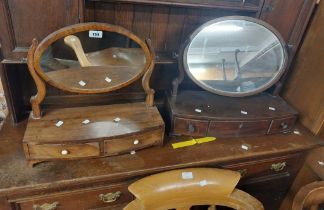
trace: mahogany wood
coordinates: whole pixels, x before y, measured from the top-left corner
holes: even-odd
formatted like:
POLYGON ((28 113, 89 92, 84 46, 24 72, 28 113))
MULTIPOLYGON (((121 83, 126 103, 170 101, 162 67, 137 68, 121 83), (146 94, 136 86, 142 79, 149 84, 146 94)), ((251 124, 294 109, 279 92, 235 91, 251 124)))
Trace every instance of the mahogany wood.
MULTIPOLYGON (((238 187, 256 197, 264 204, 266 209, 276 209, 289 188, 291 182, 300 165, 295 163, 304 152, 318 145, 320 141, 300 125, 296 129, 300 130, 300 135, 293 135, 281 134, 258 137, 240 138, 220 138, 216 141, 176 150, 172 149, 171 143, 189 139, 185 137, 172 139, 166 139, 166 144, 162 147, 155 147, 139 151, 134 155, 127 154, 119 156, 101 158, 46 162, 40 164, 33 168, 29 168, 25 163, 25 158, 21 143, 26 127, 26 120, 15 127, 11 126, 9 118, 0 132, 0 168, 1 172, 0 187, 0 207, 7 210, 7 205, 18 209, 21 204, 27 205, 48 203, 57 201, 71 205, 80 202, 80 206, 84 202, 98 199, 97 195, 89 196, 88 192, 101 187, 109 189, 105 192, 114 192, 118 189, 109 190, 110 186, 127 181, 132 182, 142 177, 155 173, 176 169, 191 167, 206 167, 227 168, 235 170, 242 170, 247 169, 248 175, 242 178, 238 187), (282 171, 269 170, 270 165, 286 161, 287 165, 282 171), (241 150, 241 144, 249 145, 249 150, 241 150)), ((119 203, 118 208, 107 205, 106 209, 122 209, 126 204, 119 203)), ((123 197, 125 191, 121 191, 123 197)))
POLYGON ((130 104, 116 104, 112 105, 68 108, 48 110, 44 116, 40 119, 29 118, 23 141, 27 159, 33 162, 54 159, 66 159, 107 156, 130 152, 131 151, 141 149, 155 145, 163 145, 164 123, 156 107, 150 107, 143 103, 132 103, 130 104), (58 127, 55 125, 59 121, 63 121, 62 125, 58 127), (88 124, 83 123, 84 120, 89 120, 88 124))
MULTIPOLYGON (((65 25, 70 25, 80 21, 88 22, 92 21, 109 23, 122 26, 144 39, 150 37, 158 56, 156 62, 164 65, 156 65, 151 83, 157 94, 171 87, 170 83, 177 75, 177 69, 175 64, 179 53, 179 47, 197 27, 209 20, 219 17, 233 15, 240 15, 261 18, 277 29, 282 35, 288 34, 290 40, 285 40, 291 48, 290 56, 292 59, 298 47, 317 0, 304 0, 302 4, 298 0, 297 4, 286 1, 277 0, 267 1, 265 5, 263 0, 247 1, 243 5, 241 1, 214 1, 209 4, 199 3, 191 1, 192 5, 187 5, 188 1, 142 1, 138 0, 130 1, 108 1, 98 0, 94 1, 66 0, 37 1, 37 9, 34 5, 36 0, 27 0, 23 2, 3 0, 0 4, 0 8, 3 12, 0 21, 2 48, 4 53, 5 63, 3 69, 8 87, 6 92, 8 104, 16 123, 26 116, 26 112, 30 110, 28 98, 35 94, 33 84, 26 72, 26 68, 23 61, 31 41, 36 36, 39 40, 53 31, 65 25), (17 47, 15 51, 12 51, 14 44, 8 43, 20 43, 21 37, 16 35, 13 24, 24 26, 20 28, 25 32, 20 34, 29 34, 24 39, 25 44, 16 44, 24 48, 17 47), (49 19, 37 25, 37 30, 34 26, 26 28, 30 22, 41 19, 49 19), (289 10, 292 4, 295 10, 289 10), (251 5, 253 9, 246 9, 251 5), (287 23, 285 28, 283 22, 287 23), (35 12, 40 10, 43 12, 35 12), (51 13, 55 10, 55 14, 51 13)), ((51 87, 47 92, 47 95, 56 97, 59 104, 66 99, 57 97, 67 94, 51 87)), ((81 104, 89 101, 87 95, 74 95, 73 99, 78 97, 81 104)), ((183 86, 192 89, 193 85, 186 77, 183 86)), ((103 100, 90 96, 91 100, 98 104, 103 100)), ((279 93, 283 85, 277 87, 279 93)))
POLYGON ((182 91, 175 97, 168 97, 167 103, 168 111, 170 116, 171 134, 176 135, 204 136, 227 137, 234 137, 258 135, 264 135, 278 133, 284 133, 291 132, 297 117, 297 113, 280 98, 266 94, 258 95, 246 98, 234 98, 219 96, 203 91, 182 91))
POLYGON ((324 30, 322 26, 322 21, 324 17, 324 5, 322 1, 318 6, 315 13, 310 26, 300 50, 295 59, 295 63, 292 67, 292 73, 284 89, 283 96, 286 100, 300 112, 300 121, 313 132, 323 138, 324 138, 324 93, 323 95, 324 84, 323 80, 324 76, 324 62, 321 56, 324 52, 323 48, 317 44, 323 42, 324 38, 324 30))

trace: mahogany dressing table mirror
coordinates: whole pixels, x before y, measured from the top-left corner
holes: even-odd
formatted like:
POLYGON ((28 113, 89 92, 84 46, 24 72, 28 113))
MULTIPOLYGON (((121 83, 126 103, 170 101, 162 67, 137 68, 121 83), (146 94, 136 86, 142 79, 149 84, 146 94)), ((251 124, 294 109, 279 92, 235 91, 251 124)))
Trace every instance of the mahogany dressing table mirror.
POLYGON ((283 99, 278 96, 267 93, 266 90, 275 85, 285 71, 288 58, 284 42, 279 33, 267 23, 250 17, 231 16, 216 19, 206 23, 194 31, 179 53, 179 75, 173 82, 172 92, 167 101, 171 127, 170 131, 171 135, 207 136, 224 137, 234 137, 264 135, 291 131, 297 117, 297 112, 288 105, 283 99), (179 86, 184 79, 185 73, 201 90, 178 90, 179 86))
POLYGON ((156 145, 163 145, 164 123, 157 109, 153 104, 154 90, 150 88, 149 81, 154 68, 155 56, 149 40, 145 42, 129 31, 121 27, 102 23, 82 23, 63 28, 49 35, 40 43, 34 40, 28 54, 28 67, 37 87, 37 94, 31 98, 32 109, 27 126, 23 141, 25 155, 30 166, 42 161, 100 157, 129 153, 134 154, 136 150, 156 145), (52 109, 41 111, 41 104, 46 94, 46 83, 64 91, 82 94, 95 94, 112 92, 127 86, 142 77, 142 86, 146 94, 146 102, 140 102, 94 106, 52 109))

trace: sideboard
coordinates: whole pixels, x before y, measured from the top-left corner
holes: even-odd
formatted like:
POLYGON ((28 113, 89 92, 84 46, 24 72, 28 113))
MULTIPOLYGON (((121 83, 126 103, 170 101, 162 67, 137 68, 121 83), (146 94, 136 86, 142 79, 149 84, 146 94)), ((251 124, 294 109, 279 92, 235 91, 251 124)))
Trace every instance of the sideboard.
POLYGON ((165 139, 166 143, 164 146, 145 149, 132 154, 127 154, 119 156, 82 160, 47 162, 41 163, 30 169, 26 163, 21 142, 26 126, 26 121, 21 122, 15 127, 11 126, 10 119, 7 119, 0 133, 0 172, 1 176, 0 183, 0 210, 24 210, 39 209, 44 204, 58 205, 59 209, 77 210, 82 209, 119 210, 134 198, 127 189, 128 185, 138 179, 151 174, 174 169, 194 167, 211 167, 224 168, 239 171, 242 177, 238 187, 258 198, 264 205, 267 210, 274 210, 279 208, 281 202, 288 191, 295 176, 302 164, 304 157, 308 150, 317 146, 321 141, 301 126, 297 126, 295 134, 284 134, 244 138, 220 138, 215 141, 185 148, 173 149, 171 143, 187 138, 165 139))

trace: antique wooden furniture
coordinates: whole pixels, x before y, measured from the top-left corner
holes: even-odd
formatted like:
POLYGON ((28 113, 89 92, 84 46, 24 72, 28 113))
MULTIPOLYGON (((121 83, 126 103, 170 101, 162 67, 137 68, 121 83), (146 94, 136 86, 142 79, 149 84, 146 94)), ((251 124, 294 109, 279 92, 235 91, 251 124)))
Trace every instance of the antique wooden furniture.
POLYGON ((319 209, 319 205, 324 203, 324 181, 320 181, 318 182, 314 182, 302 187, 298 192, 295 197, 293 203, 292 210, 302 210, 304 209, 317 210, 319 209))
POLYGON ((36 84, 38 92, 31 98, 32 110, 28 122, 23 142, 26 157, 31 165, 37 162, 56 159, 64 159, 83 158, 115 155, 130 152, 135 153, 135 150, 142 149, 154 145, 163 145, 164 123, 156 107, 153 106, 154 92, 150 87, 149 82, 154 66, 154 51, 136 36, 124 28, 107 24, 93 23, 86 23, 69 26, 51 34, 38 45, 35 39, 28 55, 28 62, 29 70, 36 84), (42 114, 40 106, 46 95, 45 82, 65 91, 80 93, 101 93, 110 92, 129 85, 143 76, 142 85, 147 95, 145 102, 82 107, 62 108, 45 110, 42 114))
MULTIPOLYGON (((310 207, 310 205, 314 200, 314 204, 320 204, 320 202, 316 202, 315 195, 314 199, 310 199, 307 201, 308 198, 305 196, 309 193, 312 194, 312 190, 316 191, 315 187, 319 188, 317 192, 320 192, 322 187, 319 183, 322 183, 324 179, 324 146, 317 148, 310 151, 305 161, 297 175, 295 179, 289 192, 280 206, 280 210, 292 209, 293 203, 298 202, 294 205, 298 205, 300 207, 306 204, 308 204, 304 206, 310 207)), ((319 195, 318 199, 324 198, 322 194, 315 193, 319 195)))
POLYGON ((58 203, 59 209, 65 210, 92 209, 105 209, 114 210, 121 209, 134 199, 132 195, 127 189, 130 184, 142 177, 161 172, 176 169, 196 167, 223 168, 241 172, 242 176, 236 188, 246 192, 255 197, 263 203, 265 209, 274 210, 278 209, 282 200, 289 189, 305 153, 319 143, 319 139, 313 136, 304 127, 297 126, 301 135, 293 135, 277 134, 258 137, 217 139, 216 141, 175 150, 171 148, 171 143, 187 139, 183 138, 168 139, 163 147, 153 147, 149 149, 140 150, 135 155, 125 154, 120 156, 86 159, 79 159, 68 161, 55 161, 40 163, 37 167, 31 168, 27 167, 21 143, 26 126, 26 120, 13 128, 8 118, 0 132, 0 169, 1 173, 0 186, 0 210, 29 210, 46 203, 51 204, 58 203), (246 145, 248 150, 242 149, 242 145, 246 145))
POLYGON ((128 188, 129 190, 136 198, 123 209, 126 210, 143 210, 148 209, 152 210, 165 209, 188 210, 193 206, 198 205, 209 205, 211 210, 216 205, 227 206, 235 209, 258 210, 264 210, 262 203, 255 198, 244 192, 235 188, 240 179, 240 173, 233 171, 220 169, 202 168, 186 168, 184 169, 174 170, 152 175, 141 179, 131 184, 128 188))
POLYGON ((283 40, 279 34, 268 24, 252 18, 234 16, 212 20, 198 28, 184 45, 179 58, 179 75, 173 82, 172 94, 167 99, 172 135, 211 136, 219 137, 263 135, 291 131, 297 118, 297 112, 286 103, 278 96, 274 96, 263 92, 277 82, 285 70, 288 58, 283 40), (179 92, 178 88, 184 78, 184 71, 197 85, 207 91, 192 91, 184 90, 179 92))
MULTIPOLYGON (((27 116, 30 109, 29 97, 35 93, 34 85, 28 73, 26 64, 27 52, 33 38, 41 40, 50 33, 64 26, 82 22, 103 22, 123 26, 143 39, 150 38, 158 56, 153 74, 151 83, 156 92, 157 100, 162 92, 171 87, 170 82, 177 76, 177 61, 176 57, 179 53, 180 44, 184 42, 196 28, 208 21, 223 16, 237 15, 255 17, 268 23, 279 31, 287 44, 290 62, 299 46, 310 16, 316 4, 317 0, 257 0, 231 1, 217 0, 213 1, 155 0, 116 0, 112 1, 100 0, 26 0, 22 1, 16 0, 2 0, 0 4, 0 37, 2 56, 3 60, 0 67, 9 109, 16 124, 27 116)), ((44 107, 60 106, 66 102, 77 105, 88 105, 89 103, 108 104, 112 98, 115 99, 126 94, 129 99, 145 98, 145 93, 137 86, 128 92, 117 93, 110 97, 102 95, 67 94, 54 88, 48 88, 47 96, 43 103, 44 107)), ((184 88, 193 86, 191 81, 185 78, 183 84, 184 88)), ((285 81, 285 74, 280 81, 285 81)), ((160 104, 159 99, 155 103, 160 104)))
POLYGON ((322 26, 322 21, 324 17, 324 5, 321 1, 315 12, 300 50, 296 57, 294 65, 292 67, 293 71, 288 80, 282 96, 287 100, 287 102, 293 105, 300 114, 300 121, 315 134, 324 139, 324 96, 323 94, 324 84, 323 80, 324 76, 324 62, 321 56, 324 54, 324 49, 316 43, 324 42, 324 29, 322 26))

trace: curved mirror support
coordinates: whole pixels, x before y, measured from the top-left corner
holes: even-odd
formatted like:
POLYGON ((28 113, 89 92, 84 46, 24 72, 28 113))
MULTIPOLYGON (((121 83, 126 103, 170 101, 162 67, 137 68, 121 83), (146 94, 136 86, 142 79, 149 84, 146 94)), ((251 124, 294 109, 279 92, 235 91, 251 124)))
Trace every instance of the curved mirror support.
POLYGON ((285 68, 287 57, 284 43, 278 33, 269 25, 256 19, 244 17, 228 17, 214 20, 207 23, 196 30, 191 37, 189 43, 184 50, 183 59, 184 68, 191 79, 199 86, 211 92, 221 95, 237 97, 252 95, 263 91, 278 81, 285 68))

